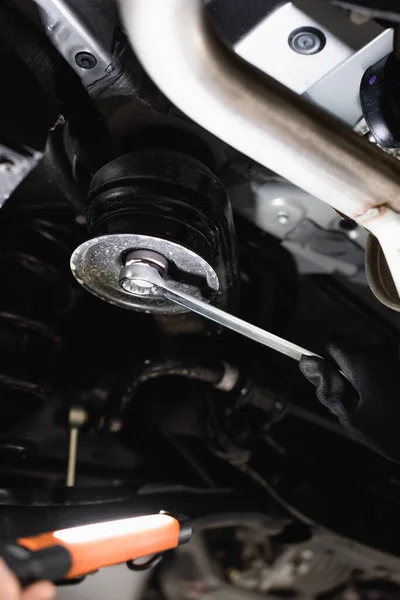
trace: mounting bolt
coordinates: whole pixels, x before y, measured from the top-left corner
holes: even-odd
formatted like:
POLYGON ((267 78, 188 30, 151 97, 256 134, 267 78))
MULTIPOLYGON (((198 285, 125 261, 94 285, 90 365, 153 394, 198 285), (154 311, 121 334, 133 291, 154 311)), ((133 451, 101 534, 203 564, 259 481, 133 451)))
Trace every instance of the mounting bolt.
POLYGON ((144 263, 157 268, 160 272, 165 273, 168 271, 168 262, 166 258, 157 252, 149 250, 136 250, 128 253, 125 260, 125 266, 130 266, 133 264, 140 263, 138 264, 144 263))
POLYGON ((83 51, 82 52, 78 52, 75 56, 75 61, 78 66, 83 69, 88 70, 93 69, 97 64, 97 60, 95 56, 89 52, 83 51))
POLYGON ((2 156, 0 156, 0 174, 3 173, 9 173, 13 170, 14 166, 14 162, 6 157, 2 156))
POLYGON ((289 217, 288 213, 282 211, 278 213, 277 218, 278 222, 282 225, 286 225, 289 221, 289 217))
MULTIPOLYGON (((138 250, 129 252, 124 261, 124 266, 120 272, 120 286, 127 292, 136 295, 152 295, 155 290, 154 284, 141 277, 132 277, 132 268, 139 267, 139 269, 155 269, 159 275, 164 276, 168 270, 168 262, 166 258, 160 254, 156 252, 148 250, 138 250)), ((136 268, 136 276, 138 270, 136 268)))
POLYGON ((313 55, 322 51, 326 44, 326 38, 323 32, 313 27, 303 27, 295 29, 289 36, 288 43, 291 49, 298 54, 307 55, 313 55))

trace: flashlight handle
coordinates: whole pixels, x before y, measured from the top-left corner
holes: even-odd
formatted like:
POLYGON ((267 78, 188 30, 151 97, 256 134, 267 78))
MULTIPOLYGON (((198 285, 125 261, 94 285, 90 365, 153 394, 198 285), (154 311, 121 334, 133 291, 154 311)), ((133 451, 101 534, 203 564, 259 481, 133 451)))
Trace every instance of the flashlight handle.
POLYGON ((175 548, 180 544, 187 542, 191 536, 191 527, 189 519, 180 516, 176 518, 168 514, 158 514, 107 523, 77 527, 57 532, 52 532, 26 538, 21 538, 14 542, 0 546, 0 555, 17 577, 23 586, 43 579, 55 581, 65 578, 72 579, 94 572, 103 567, 121 563, 156 554, 175 548), (112 529, 116 524, 115 533, 112 529))

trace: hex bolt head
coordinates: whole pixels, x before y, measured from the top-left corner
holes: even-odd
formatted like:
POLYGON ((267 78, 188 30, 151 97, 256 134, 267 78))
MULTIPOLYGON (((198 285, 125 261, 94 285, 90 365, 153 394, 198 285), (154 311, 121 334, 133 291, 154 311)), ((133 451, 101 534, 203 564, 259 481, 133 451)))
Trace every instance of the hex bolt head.
POLYGON ((288 43, 291 49, 298 54, 307 55, 313 55, 322 51, 326 44, 326 38, 323 32, 316 28, 312 27, 301 27, 291 32, 288 39, 288 43))
POLYGON ((136 250, 129 252, 125 259, 125 266, 129 266, 136 263, 143 263, 148 264, 155 267, 162 273, 166 273, 168 270, 168 262, 166 258, 157 252, 148 250, 136 250))
POLYGON ((97 64, 97 60, 95 56, 89 52, 83 51, 82 52, 78 52, 75 56, 75 61, 78 66, 83 69, 88 70, 93 69, 97 64))

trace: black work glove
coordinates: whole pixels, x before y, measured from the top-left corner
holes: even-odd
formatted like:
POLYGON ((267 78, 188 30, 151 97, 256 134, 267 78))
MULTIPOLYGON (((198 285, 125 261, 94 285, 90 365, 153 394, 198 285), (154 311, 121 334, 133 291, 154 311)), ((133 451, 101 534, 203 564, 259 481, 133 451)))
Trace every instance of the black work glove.
POLYGON ((341 424, 355 436, 375 450, 389 458, 400 462, 400 362, 395 354, 388 356, 381 348, 368 351, 342 344, 331 344, 326 347, 327 359, 304 356, 300 362, 300 371, 316 388, 316 394, 319 401, 337 415, 341 424), (341 374, 340 369, 346 377, 341 374))

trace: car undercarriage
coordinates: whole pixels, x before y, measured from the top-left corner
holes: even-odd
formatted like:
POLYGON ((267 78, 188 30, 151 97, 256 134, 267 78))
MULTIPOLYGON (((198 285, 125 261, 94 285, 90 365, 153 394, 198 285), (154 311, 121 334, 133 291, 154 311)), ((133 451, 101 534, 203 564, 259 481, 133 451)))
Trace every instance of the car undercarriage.
MULTIPOLYGON (((314 388, 301 376, 297 362, 194 313, 143 281, 140 269, 151 267, 180 293, 192 296, 321 356, 327 342, 336 336, 398 353, 400 330, 399 201, 400 96, 399 5, 393 0, 336 1, 210 0, 3 0, 0 4, 1 95, 0 132, 0 539, 15 539, 55 529, 167 510, 187 515, 194 523, 194 538, 150 569, 140 597, 157 599, 282 598, 354 600, 400 598, 400 473, 398 464, 379 455, 340 425, 335 415, 317 402, 314 388)), ((84 584, 77 578, 70 592, 84 584)))

